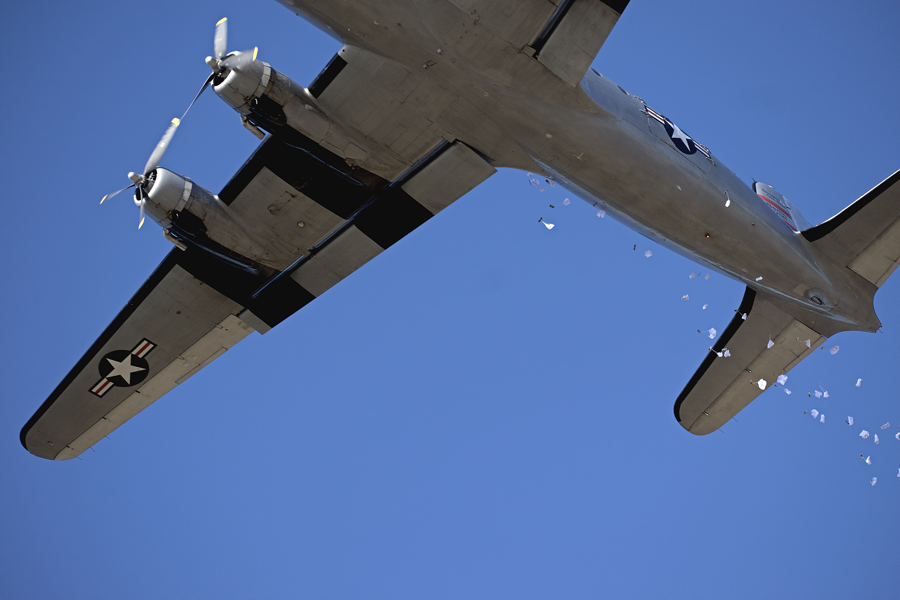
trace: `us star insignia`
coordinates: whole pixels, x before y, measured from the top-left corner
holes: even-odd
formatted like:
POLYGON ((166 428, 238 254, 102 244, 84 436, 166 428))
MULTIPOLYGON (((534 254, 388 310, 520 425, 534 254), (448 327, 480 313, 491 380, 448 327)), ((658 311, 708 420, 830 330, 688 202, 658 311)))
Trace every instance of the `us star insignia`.
POLYGON ((709 148, 698 143, 670 120, 648 106, 645 105, 645 113, 651 118, 662 124, 674 146, 680 151, 685 154, 691 155, 698 151, 706 157, 711 162, 713 162, 709 148))
POLYGON ((149 373, 149 365, 145 357, 157 346, 145 338, 140 343, 131 350, 116 350, 108 353, 100 359, 98 366, 101 379, 90 391, 100 398, 113 387, 130 387, 141 383, 149 373))

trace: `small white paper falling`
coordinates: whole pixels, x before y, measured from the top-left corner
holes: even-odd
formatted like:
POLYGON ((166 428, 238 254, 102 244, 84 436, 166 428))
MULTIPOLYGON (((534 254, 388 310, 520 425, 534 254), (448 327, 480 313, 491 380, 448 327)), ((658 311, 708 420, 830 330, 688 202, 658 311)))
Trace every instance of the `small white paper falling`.
POLYGON ((781 385, 785 384, 788 378, 789 377, 784 374, 777 376, 777 383, 781 385))
POLYGON ((693 272, 689 275, 689 279, 693 279, 697 277, 698 275, 698 273, 697 272, 693 272))
POLYGON ((708 306, 708 304, 704 304, 702 308, 704 311, 708 306))
POLYGON ((599 210, 597 213, 597 217, 602 218, 604 218, 606 213, 605 212, 604 210, 599 210))
POLYGON ((767 385, 767 384, 766 380, 762 379, 760 379, 757 383, 757 384, 761 390, 765 390, 767 385))
POLYGON ((866 439, 869 437, 869 432, 866 430, 862 430, 860 434, 859 435, 861 438, 866 439))
POLYGON ((857 387, 861 387, 862 378, 858 379, 855 385, 857 387))
POLYGON ((715 328, 710 328, 708 331, 709 338, 711 339, 715 338, 717 332, 716 332, 715 328))
POLYGON ((731 202, 729 197, 726 201, 725 206, 726 208, 730 206, 730 204, 731 202))
POLYGON ((652 256, 652 252, 650 250, 646 250, 644 254, 645 257, 648 258, 652 256))
POLYGON ((539 184, 538 180, 533 178, 530 181, 531 185, 536 186, 540 185, 539 184))
POLYGON ((556 225, 546 222, 542 221, 543 225, 549 230, 552 230, 555 226, 556 225))
POLYGON ((818 390, 816 390, 815 389, 814 394, 816 398, 821 398, 823 393, 818 390))
POLYGON ((706 280, 708 280, 710 276, 710 274, 707 274, 705 277, 706 280))
POLYGON ((829 393, 826 391, 823 392, 823 397, 826 398, 830 397, 829 396, 829 393))
POLYGON ((565 199, 562 204, 565 206, 567 206, 571 203, 570 202, 569 198, 565 198, 565 199))
POLYGON ((770 338, 767 344, 767 349, 769 349, 774 346, 774 342, 770 338))
POLYGON ((867 456, 865 460, 865 461, 867 465, 871 465, 872 463, 870 459, 870 456, 867 456))
POLYGON ((881 426, 882 431, 883 430, 886 429, 890 427, 890 422, 888 422, 881 426))
POLYGON ((900 433, 897 433, 895 436, 895 437, 899 442, 900 440, 900 433))
POLYGON ((873 477, 870 481, 871 485, 874 486, 877 482, 877 477, 873 477))
POLYGON ((804 342, 807 347, 807 348, 811 348, 811 341, 812 340, 808 339, 804 342))
POLYGON ((898 472, 897 477, 900 477, 900 469, 898 469, 898 472))
POLYGON ((764 278, 761 276, 757 277, 756 280, 757 282, 762 280, 764 278))
POLYGON ((817 409, 812 409, 810 412, 811 415, 814 419, 818 417, 819 413, 817 409))
POLYGON ((839 346, 835 345, 829 349, 829 351, 831 355, 835 355, 839 350, 839 346))
POLYGON ((783 388, 786 394, 789 395, 792 393, 789 389, 785 388, 783 388))
POLYGON ((688 295, 684 295, 680 298, 683 300, 689 300, 689 296, 688 295))
POLYGON ((879 444, 879 439, 877 434, 874 434, 874 442, 875 444, 879 444))
POLYGON ((820 423, 824 423, 825 421, 825 416, 823 413, 820 417, 820 423))
POLYGON ((848 425, 852 426, 854 421, 853 417, 852 416, 848 416, 847 421, 848 425))
POLYGON ((742 317, 742 320, 746 321, 747 317, 747 313, 743 313, 741 319, 742 317))
POLYGON ((723 350, 724 357, 730 357, 731 355, 730 351, 726 348, 723 350))
MULTIPOLYGON (((550 187, 555 187, 555 182, 551 181, 549 181, 549 184, 552 186, 550 187)), ((568 200, 567 198, 566 200, 568 200)))

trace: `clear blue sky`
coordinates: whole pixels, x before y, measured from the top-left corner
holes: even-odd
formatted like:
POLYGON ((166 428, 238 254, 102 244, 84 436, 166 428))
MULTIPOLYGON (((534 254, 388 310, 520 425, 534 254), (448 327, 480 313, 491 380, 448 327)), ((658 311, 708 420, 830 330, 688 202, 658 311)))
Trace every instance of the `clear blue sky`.
MULTIPOLYGON (((820 350, 789 374, 792 396, 770 389, 719 432, 699 439, 685 432, 672 417, 673 401, 705 355, 709 341, 695 330, 724 329, 743 295, 742 286, 719 275, 691 280, 690 272, 707 270, 655 245, 577 199, 563 208, 564 190, 538 192, 519 171, 500 173, 270 333, 252 336, 76 460, 57 464, 32 457, 18 443, 21 427, 171 248, 153 222, 137 231, 138 212, 127 197, 99 206, 101 196, 124 186, 127 171, 141 169, 171 117, 180 116, 207 74, 214 22, 227 15, 232 49, 260 46, 260 58, 306 86, 337 50, 338 44, 273 1, 117 1, 0 4, 0 32, 5 43, 0 174, 4 197, 0 433, 0 598, 831 598, 896 596, 900 531, 900 428, 900 275, 895 274, 875 297, 883 333, 842 333, 825 344, 841 346, 836 356, 820 350), (879 446, 857 436, 862 427, 882 435, 879 446), (806 395, 821 383, 831 396, 819 401, 806 395), (827 414, 826 424, 802 414, 813 407, 827 414), (557 225, 549 232, 537 222, 541 216, 557 225)), ((815 224, 836 213, 900 167, 899 5, 895 2, 746 2, 633 0, 593 66, 668 116, 744 178, 772 183, 815 224)), ((226 105, 209 92, 182 126, 162 164, 217 193, 258 144, 226 105)))

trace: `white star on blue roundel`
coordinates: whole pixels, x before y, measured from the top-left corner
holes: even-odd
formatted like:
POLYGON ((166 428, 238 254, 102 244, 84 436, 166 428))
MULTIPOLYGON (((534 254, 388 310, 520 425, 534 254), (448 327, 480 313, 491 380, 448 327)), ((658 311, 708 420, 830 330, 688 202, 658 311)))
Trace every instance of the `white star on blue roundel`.
POLYGON ((686 154, 694 154, 697 150, 696 146, 692 138, 685 133, 676 125, 667 119, 665 120, 664 126, 667 133, 675 146, 682 152, 686 154))

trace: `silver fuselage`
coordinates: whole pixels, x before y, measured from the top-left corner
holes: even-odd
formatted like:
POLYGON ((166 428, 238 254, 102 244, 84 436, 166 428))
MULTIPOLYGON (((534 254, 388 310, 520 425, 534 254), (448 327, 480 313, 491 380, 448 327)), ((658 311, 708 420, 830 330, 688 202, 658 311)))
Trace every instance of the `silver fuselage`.
POLYGON ((499 131, 486 146, 505 149, 491 154, 494 166, 543 171, 592 204, 656 242, 759 291, 765 291, 797 307, 820 314, 820 330, 828 335, 847 329, 874 331, 880 326, 873 307, 874 288, 811 246, 801 235, 788 227, 748 184, 737 177, 712 153, 709 159, 698 152, 688 155, 674 147, 659 124, 647 114, 645 102, 590 69, 578 87, 571 87, 555 77, 535 69, 536 62, 524 52, 504 57, 503 70, 491 68, 493 63, 480 64, 450 39, 440 39, 442 28, 428 21, 427 1, 391 2, 380 0, 328 3, 311 0, 279 0, 282 4, 305 17, 356 52, 372 53, 422 71, 473 106, 465 139, 484 139, 485 131, 499 131), (809 299, 812 294, 824 303, 821 307, 809 299))

